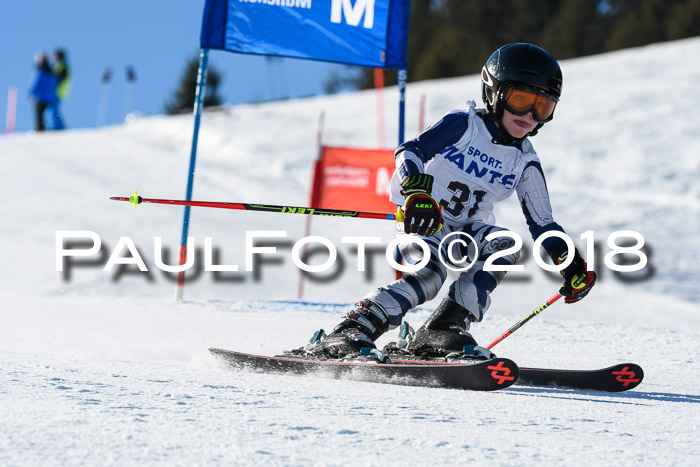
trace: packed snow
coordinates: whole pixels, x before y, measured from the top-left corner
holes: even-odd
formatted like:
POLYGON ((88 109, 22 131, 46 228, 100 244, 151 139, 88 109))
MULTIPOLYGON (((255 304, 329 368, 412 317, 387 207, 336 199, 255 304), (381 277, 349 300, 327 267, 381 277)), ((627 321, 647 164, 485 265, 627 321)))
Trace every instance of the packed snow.
MULTIPOLYGON (((304 281, 303 299, 298 299, 299 271, 291 261, 291 246, 305 235, 305 216, 193 208, 190 232, 199 251, 211 236, 219 264, 239 265, 239 272, 189 272, 183 302, 175 302, 173 276, 155 267, 158 252, 167 265, 176 262, 183 216, 181 207, 143 204, 135 208, 108 198, 138 193, 147 198, 184 199, 193 123, 192 116, 154 116, 103 129, 0 136, 0 161, 4 201, 0 207, 3 305, 0 309, 0 465, 146 464, 325 465, 528 465, 533 464, 696 465, 700 459, 699 435, 698 347, 700 315, 700 228, 700 93, 699 38, 563 61, 564 92, 555 117, 533 140, 544 167, 556 219, 582 249, 584 231, 594 231, 599 282, 587 298, 574 306, 558 302, 493 349, 525 367, 600 368, 621 362, 636 362, 646 370, 641 386, 624 394, 518 386, 492 393, 259 374, 231 370, 207 353, 210 346, 270 355, 303 345, 318 328, 330 329, 355 300, 394 277, 381 252, 370 257, 368 271, 358 273, 356 252, 339 241, 342 236, 380 236, 385 245, 395 236, 392 221, 314 218, 310 230, 336 244, 344 264, 304 281), (615 273, 604 265, 608 236, 624 229, 642 234, 649 265, 637 273, 615 273), (57 232, 90 231, 102 241, 99 255, 72 258, 57 272, 57 232), (246 231, 286 231, 286 237, 268 240, 278 251, 264 256, 253 272, 245 272, 246 231), (111 255, 134 258, 127 248, 115 248, 128 236, 149 269, 143 273, 133 264, 102 271, 111 255), (156 236, 162 238, 162 253, 153 246, 156 236)), ((194 200, 307 205, 321 113, 324 145, 377 147, 376 95, 370 91, 267 104, 227 107, 203 115, 193 195, 194 200)), ((492 308, 472 332, 482 344, 488 343, 555 293, 560 281, 542 272, 532 259, 532 243, 516 200, 510 199, 497 208, 497 223, 522 235, 528 252, 523 273, 514 273, 494 292, 492 308)), ((478 75, 408 85, 406 135, 418 133, 420 96, 425 96, 425 123, 480 96, 478 75)), ((385 91, 386 141, 397 141, 398 92, 392 87, 385 91)), ((417 328, 436 305, 437 299, 408 314, 407 320, 417 328)), ((393 331, 379 339, 381 345, 395 337, 393 331)))

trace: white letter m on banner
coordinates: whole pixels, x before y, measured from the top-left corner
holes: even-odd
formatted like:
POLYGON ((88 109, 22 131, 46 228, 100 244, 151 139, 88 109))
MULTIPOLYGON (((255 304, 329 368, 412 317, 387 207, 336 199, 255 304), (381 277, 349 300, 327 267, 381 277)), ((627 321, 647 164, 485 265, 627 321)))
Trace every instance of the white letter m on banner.
POLYGON ((375 0, 356 0, 353 7, 352 0, 332 0, 331 13, 331 23, 341 23, 341 16, 344 16, 346 23, 352 26, 358 26, 363 15, 364 15, 363 27, 369 29, 373 29, 374 17, 374 10, 375 0))

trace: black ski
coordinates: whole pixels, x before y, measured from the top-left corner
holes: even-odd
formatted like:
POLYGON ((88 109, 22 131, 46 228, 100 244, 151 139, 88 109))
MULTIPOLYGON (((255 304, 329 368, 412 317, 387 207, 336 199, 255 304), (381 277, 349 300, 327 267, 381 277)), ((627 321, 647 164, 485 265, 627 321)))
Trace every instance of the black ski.
POLYGON ((610 392, 618 392, 633 389, 643 381, 644 373, 640 366, 632 363, 623 363, 602 369, 590 370, 571 370, 528 368, 520 368, 519 378, 516 384, 525 385, 565 387, 579 389, 586 389, 610 392))
POLYGON ((214 348, 209 348, 212 354, 223 359, 234 368, 256 370, 267 372, 306 375, 339 379, 346 379, 395 384, 455 388, 482 391, 491 391, 509 387, 517 381, 519 373, 517 365, 509 359, 499 358, 488 360, 473 360, 460 363, 442 362, 420 362, 405 360, 388 363, 352 361, 317 360, 293 356, 261 356, 214 348))
MULTIPOLYGON (((620 392, 635 388, 642 382, 644 375, 642 368, 638 365, 631 363, 622 363, 608 368, 591 370, 569 370, 519 367, 519 380, 514 384, 523 385, 570 388, 588 390, 586 389, 608 392, 620 392)), ((440 361, 451 361, 445 358, 426 359, 426 357, 389 354, 392 362, 397 363, 434 364, 440 361)))

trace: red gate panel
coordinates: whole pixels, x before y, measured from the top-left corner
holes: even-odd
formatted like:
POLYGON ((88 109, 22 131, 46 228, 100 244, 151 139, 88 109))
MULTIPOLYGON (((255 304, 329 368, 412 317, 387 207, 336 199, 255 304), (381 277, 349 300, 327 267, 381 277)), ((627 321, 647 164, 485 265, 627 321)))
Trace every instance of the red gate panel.
POLYGON ((394 151, 385 149, 364 149, 323 146, 320 159, 316 163, 310 205, 315 208, 322 208, 393 213, 396 209, 394 204, 389 201, 390 180, 394 170, 394 151))

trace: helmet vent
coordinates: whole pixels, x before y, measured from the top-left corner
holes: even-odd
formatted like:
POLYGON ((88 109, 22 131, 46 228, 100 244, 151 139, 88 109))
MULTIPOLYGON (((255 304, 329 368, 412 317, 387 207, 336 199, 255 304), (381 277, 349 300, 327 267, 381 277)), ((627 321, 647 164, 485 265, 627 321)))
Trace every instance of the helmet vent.
POLYGON ((561 90, 562 84, 562 80, 554 78, 550 78, 549 82, 548 83, 550 86, 558 90, 561 90))

